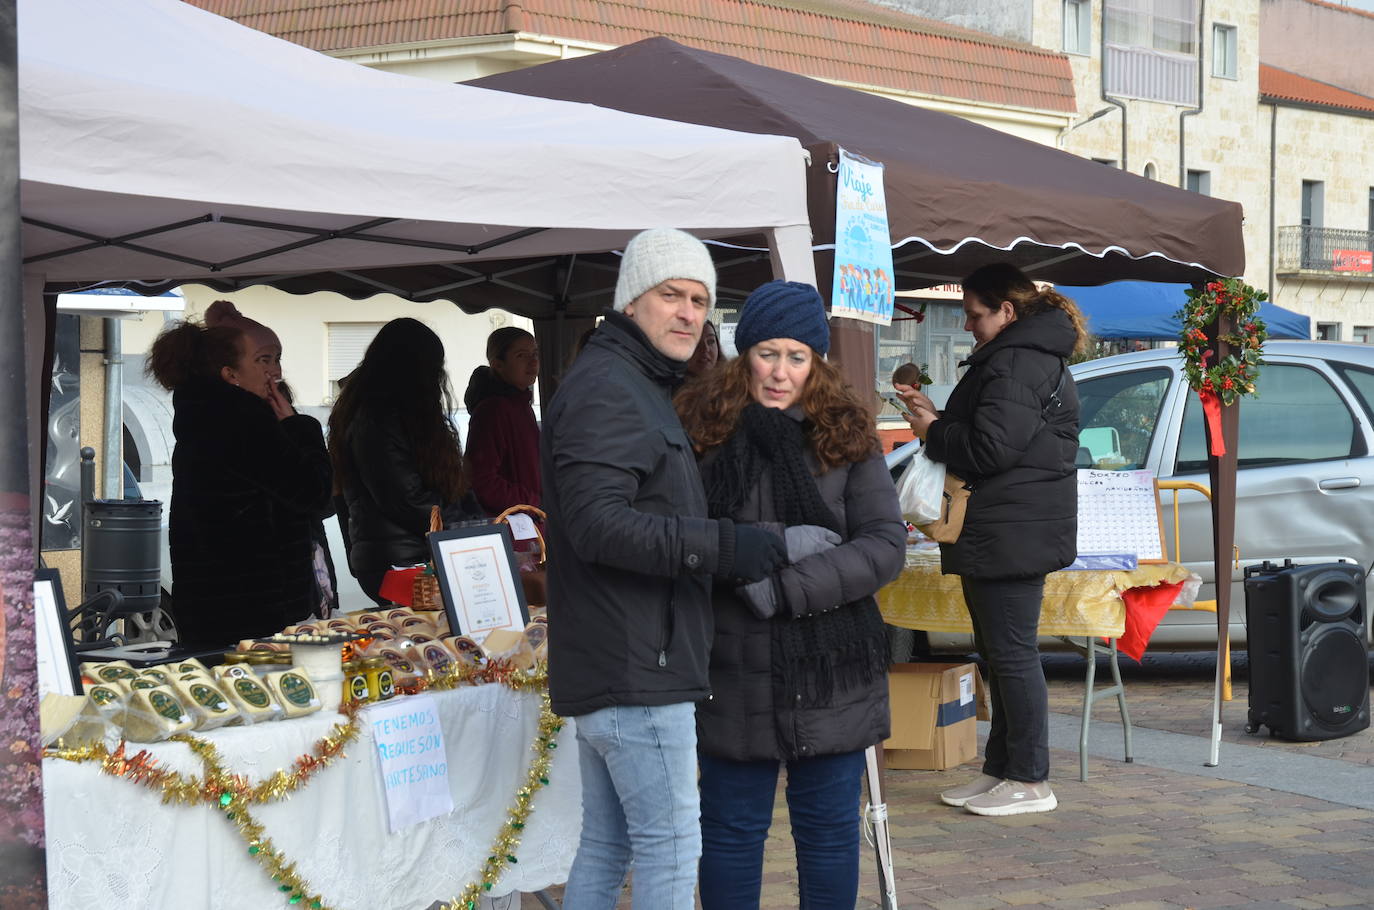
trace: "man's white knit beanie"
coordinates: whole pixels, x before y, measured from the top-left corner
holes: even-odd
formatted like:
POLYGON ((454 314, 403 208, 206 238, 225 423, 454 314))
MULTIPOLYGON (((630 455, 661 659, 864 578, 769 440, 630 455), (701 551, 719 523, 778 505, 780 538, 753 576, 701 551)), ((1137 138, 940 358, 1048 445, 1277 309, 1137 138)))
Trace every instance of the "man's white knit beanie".
POLYGON ((698 239, 682 231, 669 228, 657 228, 644 231, 632 238, 626 246, 619 270, 613 305, 614 311, 623 312, 630 303, 662 282, 673 279, 687 279, 697 281, 705 285, 713 306, 716 294, 716 272, 708 250, 698 239))

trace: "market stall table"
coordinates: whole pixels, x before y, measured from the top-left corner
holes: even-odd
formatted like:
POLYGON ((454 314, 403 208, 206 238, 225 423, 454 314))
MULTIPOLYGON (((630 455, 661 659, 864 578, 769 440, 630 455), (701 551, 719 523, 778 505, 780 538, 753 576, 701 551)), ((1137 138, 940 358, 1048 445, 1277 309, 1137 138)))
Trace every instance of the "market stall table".
MULTIPOLYGON (((1116 696, 1123 726, 1125 761, 1131 761, 1131 730, 1123 683, 1119 671, 1116 641, 1127 631, 1127 608, 1122 596, 1128 590, 1187 581, 1195 577, 1187 568, 1176 563, 1144 564, 1133 570, 1080 570, 1055 572, 1047 576, 1039 630, 1041 634, 1085 641, 1082 646, 1072 642, 1087 658, 1084 704, 1080 738, 1080 780, 1086 780, 1087 740, 1092 704, 1103 698, 1116 696), (1114 685, 1100 690, 1095 687, 1096 655, 1107 654, 1114 685), (1108 639, 1105 647, 1097 642, 1099 638, 1108 639)), ((879 592, 877 599, 886 622, 902 628, 943 633, 972 633, 972 626, 963 598, 959 576, 941 574, 938 551, 910 550, 902 575, 879 592)))
MULTIPOLYGON (((443 731, 454 812, 389 835, 374 743, 365 708, 359 737, 333 766, 323 769, 289 800, 255 805, 251 810, 276 845, 330 908, 417 910, 456 897, 467 884, 480 879, 480 869, 524 782, 539 721, 540 695, 494 683, 433 693, 443 731)), ((250 853, 233 826, 208 805, 163 805, 158 792, 102 773, 98 765, 48 759, 43 766, 50 907, 59 910, 113 905, 142 908, 206 907, 227 910, 287 907, 287 899, 250 853)), ((581 832, 580 778, 572 721, 566 721, 558 737, 546 785, 536 793, 516 857, 488 895, 536 891, 566 880, 581 832)), ((256 782, 291 765, 341 720, 337 714, 321 712, 300 719, 216 730, 202 735, 222 753, 224 766, 256 782)), ((203 768, 186 744, 169 742, 146 746, 163 766, 199 777, 203 768)))

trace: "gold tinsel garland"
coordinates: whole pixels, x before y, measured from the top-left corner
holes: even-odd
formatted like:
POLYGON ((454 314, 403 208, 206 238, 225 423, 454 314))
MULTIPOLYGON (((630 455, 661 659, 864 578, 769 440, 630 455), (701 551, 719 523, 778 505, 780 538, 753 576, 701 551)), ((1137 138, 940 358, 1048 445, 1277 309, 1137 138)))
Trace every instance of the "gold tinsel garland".
MULTIPOLYGON (((171 739, 186 743, 203 763, 204 775, 196 779, 161 767, 146 749, 128 758, 124 741, 112 753, 101 743, 75 748, 48 748, 45 757, 80 763, 98 763, 102 772, 161 792, 162 802, 186 804, 207 803, 220 809, 246 844, 249 855, 267 870, 289 904, 301 904, 313 910, 330 910, 324 899, 297 874, 295 864, 279 851, 247 808, 252 804, 281 800, 302 788, 317 771, 330 765, 359 734, 357 713, 362 703, 348 703, 341 708, 347 723, 338 724, 307 753, 296 760, 290 771, 278 770, 256 785, 250 785, 245 777, 227 772, 217 749, 209 741, 185 733, 171 739)), ((481 869, 481 879, 468 884, 444 910, 475 910, 480 895, 492 890, 509 863, 518 862, 515 854, 536 793, 548 783, 548 770, 562 721, 552 710, 547 689, 547 664, 541 664, 525 674, 500 661, 482 666, 456 666, 430 677, 420 688, 446 690, 470 683, 498 683, 518 692, 537 689, 541 692, 540 716, 527 775, 481 869)))

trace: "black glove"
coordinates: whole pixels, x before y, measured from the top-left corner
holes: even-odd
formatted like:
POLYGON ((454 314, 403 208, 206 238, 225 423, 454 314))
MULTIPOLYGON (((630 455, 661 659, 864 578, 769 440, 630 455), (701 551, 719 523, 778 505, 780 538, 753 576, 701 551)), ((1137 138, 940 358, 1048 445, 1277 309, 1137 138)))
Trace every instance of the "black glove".
POLYGON ((787 562, 786 545, 782 537, 770 531, 744 524, 736 524, 734 528, 735 538, 735 549, 733 563, 733 576, 748 582, 754 582, 767 577, 787 562))

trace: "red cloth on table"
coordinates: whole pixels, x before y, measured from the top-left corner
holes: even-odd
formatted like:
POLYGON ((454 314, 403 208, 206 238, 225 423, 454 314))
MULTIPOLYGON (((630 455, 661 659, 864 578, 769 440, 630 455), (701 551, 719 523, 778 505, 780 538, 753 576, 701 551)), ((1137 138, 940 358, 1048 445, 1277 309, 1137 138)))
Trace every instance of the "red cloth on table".
POLYGON ((414 567, 389 570, 384 576, 378 594, 382 597, 400 606, 409 607, 413 605, 413 586, 415 578, 425 569, 424 565, 414 567))
POLYGON ((1142 658, 1150 637, 1167 611, 1175 602, 1184 582, 1180 581, 1173 583, 1162 583, 1152 586, 1127 589, 1121 595, 1126 608, 1125 631, 1117 641, 1118 650, 1139 662, 1142 658))

